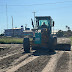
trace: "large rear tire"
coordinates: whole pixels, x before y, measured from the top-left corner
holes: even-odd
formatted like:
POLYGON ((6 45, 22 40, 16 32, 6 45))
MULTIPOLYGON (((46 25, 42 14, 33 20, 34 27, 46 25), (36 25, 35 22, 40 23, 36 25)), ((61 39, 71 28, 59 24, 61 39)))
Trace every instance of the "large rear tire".
POLYGON ((24 38, 23 43, 23 47, 25 52, 28 53, 30 52, 30 43, 29 38, 24 38))
POLYGON ((48 46, 49 44, 49 52, 55 52, 55 48, 57 44, 57 37, 54 37, 50 38, 49 42, 48 46))

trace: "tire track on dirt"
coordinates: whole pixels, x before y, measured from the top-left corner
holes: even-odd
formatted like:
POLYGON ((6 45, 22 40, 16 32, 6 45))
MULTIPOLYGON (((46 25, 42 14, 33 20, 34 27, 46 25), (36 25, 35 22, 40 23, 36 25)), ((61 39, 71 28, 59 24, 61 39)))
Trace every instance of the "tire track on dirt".
POLYGON ((0 62, 1 60, 14 55, 19 53, 17 52, 18 53, 11 54, 5 55, 7 56, 0 57, 0 62))
MULTIPOLYGON (((8 57, 0 61, 0 71, 2 69, 8 68, 9 66, 12 66, 12 64, 11 64, 15 59, 18 59, 20 56, 23 56, 23 54, 21 53, 20 54, 15 54, 15 55, 8 57)), ((0 72, 1 72, 1 71, 0 72)))
POLYGON ((68 72, 72 72, 72 45, 71 47, 71 51, 68 52, 70 57, 69 65, 68 66, 69 70, 68 68, 68 72))
POLYGON ((68 72, 69 70, 69 66, 68 68, 70 59, 69 52, 65 51, 59 60, 58 60, 56 68, 54 72, 68 72))
POLYGON ((18 49, 15 48, 14 50, 10 51, 4 55, 1 55, 0 58, 0 62, 1 60, 14 55, 19 53, 23 52, 22 48, 16 48, 18 49))
MULTIPOLYGON (((58 53, 59 55, 58 51, 55 53, 49 53, 49 52, 45 50, 46 51, 41 51, 41 54, 39 50, 40 55, 41 56, 36 59, 32 61, 20 68, 16 71, 14 72, 41 72, 43 68, 44 68, 51 58, 53 54, 57 54, 58 53), (41 55, 42 54, 44 55, 41 55)), ((38 54, 33 54, 36 55, 38 54)), ((38 52, 37 51, 37 53, 38 53, 38 52)), ((47 67, 47 69, 48 69, 48 68, 47 67)))
POLYGON ((17 65, 13 66, 12 68, 7 70, 6 72, 14 72, 20 68, 21 67, 25 65, 30 62, 39 57, 40 56, 31 56, 29 57, 17 65))
MULTIPOLYGON (((43 67, 46 63, 48 61, 48 59, 50 59, 50 56, 42 56, 40 57, 40 56, 33 56, 33 54, 31 52, 27 58, 26 54, 24 56, 22 56, 11 63, 13 63, 13 66, 10 66, 7 68, 6 69, 3 69, 3 71, 2 72, 5 71, 5 72, 14 72, 14 71, 17 71, 17 69, 20 69, 22 66, 25 66, 27 64, 31 62, 33 62, 34 59, 36 61, 38 60, 38 62, 36 62, 37 64, 40 64, 38 67, 42 65, 43 67), (40 58, 41 62, 39 61, 40 58), (45 58, 48 58, 45 60, 45 58), (42 62, 44 63, 40 64, 42 62), (45 63, 45 64, 44 64, 45 63), (43 64, 44 64, 44 65, 43 64)), ((35 52, 33 51, 33 53, 35 52)), ((35 66, 32 66, 35 67, 35 66)), ((35 63, 35 62, 34 63, 35 63)), ((26 71, 25 72, 26 72, 26 71)))
POLYGON ((72 72, 72 53, 70 51, 69 53, 70 59, 68 67, 68 72, 72 72))
MULTIPOLYGON (((26 53, 28 54, 24 54, 21 56, 22 55, 17 55, 17 59, 14 58, 14 59, 9 62, 9 65, 7 64, 8 62, 5 63, 2 61, 1 64, 3 62, 4 63, 3 67, 4 65, 5 67, 0 69, 0 72, 4 72, 10 69, 24 60, 30 56, 31 56, 32 53, 26 53), (18 59, 18 57, 19 57, 19 58, 18 59)), ((5 61, 7 61, 6 59, 5 61)), ((2 64, 1 66, 2 68, 2 64)), ((11 58, 10 57, 10 59, 11 59, 11 58)))
POLYGON ((62 56, 63 52, 64 51, 61 51, 56 54, 51 56, 51 58, 44 69, 43 68, 42 72, 54 72, 55 68, 60 57, 62 56))
POLYGON ((13 50, 15 51, 11 51, 11 54, 6 54, 6 56, 0 57, 0 68, 0 72, 3 72, 1 70, 3 70, 8 67, 13 65, 11 63, 15 60, 24 55, 26 53, 22 53, 25 51, 21 49, 17 50, 15 50, 16 48, 13 50), (13 52, 14 52, 14 53, 13 54, 13 52))
POLYGON ((15 51, 10 51, 10 54, 7 53, 6 56, 0 57, 0 72, 4 72, 8 69, 9 69, 14 66, 18 64, 27 58, 35 51, 31 51, 32 53, 29 53, 25 54, 23 49, 19 47, 19 50, 16 45, 16 48, 12 49, 15 51))
POLYGON ((0 44, 0 48, 1 46, 5 48, 4 49, 0 51, 0 57, 2 57, 12 53, 14 53, 22 49, 22 45, 20 44, 7 44, 9 45, 5 44, 4 45, 4 46, 0 44))
POLYGON ((28 63, 20 68, 16 71, 14 72, 41 72, 41 71, 45 66, 49 60, 50 58, 49 54, 48 56, 46 55, 43 56, 43 55, 39 57, 28 63))
POLYGON ((7 54, 0 57, 0 61, 4 59, 17 54, 22 52, 24 51, 18 50, 20 51, 16 50, 15 51, 11 51, 10 55, 8 52, 7 54))

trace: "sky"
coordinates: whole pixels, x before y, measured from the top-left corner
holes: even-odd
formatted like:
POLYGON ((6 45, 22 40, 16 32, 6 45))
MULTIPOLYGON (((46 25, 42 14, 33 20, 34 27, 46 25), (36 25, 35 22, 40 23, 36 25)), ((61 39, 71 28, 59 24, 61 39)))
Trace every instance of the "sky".
POLYGON ((25 28, 26 23, 28 25, 26 26, 32 29, 31 20, 31 18, 34 19, 34 15, 33 12, 37 12, 35 14, 35 16, 51 16, 54 21, 55 21, 55 25, 54 29, 57 30, 67 30, 66 27, 66 25, 70 27, 71 31, 72 29, 72 0, 0 0, 0 34, 4 32, 4 30, 8 28, 9 29, 13 28, 12 27, 12 16, 13 18, 13 27, 15 27, 20 28, 22 24, 25 28), (7 16, 8 18, 8 25, 7 22, 7 16), (7 5, 7 10, 6 8, 7 5))

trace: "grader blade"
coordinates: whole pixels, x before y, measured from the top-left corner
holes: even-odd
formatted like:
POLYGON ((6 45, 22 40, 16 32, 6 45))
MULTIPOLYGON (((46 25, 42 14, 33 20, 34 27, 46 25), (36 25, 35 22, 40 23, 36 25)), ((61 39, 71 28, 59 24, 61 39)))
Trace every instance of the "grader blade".
POLYGON ((68 38, 57 38, 57 43, 56 50, 60 50, 69 51, 71 50, 71 40, 68 38))

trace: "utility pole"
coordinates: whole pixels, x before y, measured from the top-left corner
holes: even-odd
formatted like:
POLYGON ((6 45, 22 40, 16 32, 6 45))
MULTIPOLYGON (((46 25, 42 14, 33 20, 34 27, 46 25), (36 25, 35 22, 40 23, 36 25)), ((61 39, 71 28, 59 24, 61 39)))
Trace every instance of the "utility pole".
POLYGON ((27 28, 27 24, 25 24, 26 29, 27 28))
POLYGON ((13 33, 12 36, 14 36, 13 24, 13 16, 11 16, 12 20, 12 29, 13 33))
POLYGON ((7 3, 6 5, 6 14, 7 26, 7 30, 8 28, 8 20, 7 9, 7 3))
POLYGON ((54 26, 53 28, 53 36, 54 34, 54 26))
POLYGON ((34 26, 35 24, 35 13, 37 12, 31 12, 34 13, 34 26))
POLYGON ((12 20, 12 30, 13 28, 13 16, 11 16, 12 20))
POLYGON ((25 24, 25 31, 27 27, 27 24, 25 24))

